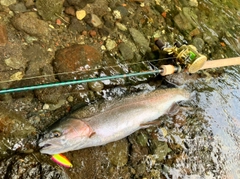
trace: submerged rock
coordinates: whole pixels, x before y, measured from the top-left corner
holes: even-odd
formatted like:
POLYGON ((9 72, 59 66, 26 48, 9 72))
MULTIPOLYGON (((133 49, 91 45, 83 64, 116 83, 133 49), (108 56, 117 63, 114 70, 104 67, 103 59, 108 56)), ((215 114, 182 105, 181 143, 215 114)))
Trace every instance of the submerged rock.
POLYGON ((8 151, 10 151, 23 150, 25 141, 27 137, 33 135, 36 131, 36 129, 21 117, 21 115, 7 109, 1 104, 0 105, 0 159, 2 159, 6 157, 12 153, 8 151))
MULTIPOLYGON (((58 169, 55 167, 48 164, 43 160, 47 160, 45 156, 45 158, 41 156, 38 154, 34 154, 32 155, 15 155, 12 157, 8 159, 6 159, 0 162, 0 174, 1 178, 39 178, 54 179, 58 178, 59 179, 65 179, 69 178, 66 173, 62 170, 58 169), (38 161, 41 160, 41 162, 38 161)), ((49 159, 48 163, 49 162, 53 163, 49 159)))
POLYGON ((36 2, 36 6, 38 10, 38 12, 44 20, 54 20, 56 19, 56 15, 60 15, 62 13, 64 0, 50 0, 52 1, 48 0, 37 0, 36 2))
POLYGON ((63 81, 70 80, 79 79, 79 77, 86 76, 90 76, 85 74, 87 73, 91 75, 95 72, 93 70, 98 69, 101 64, 102 56, 100 52, 93 47, 88 45, 82 45, 76 44, 62 49, 61 49, 56 52, 54 63, 54 70, 58 73, 72 72, 70 74, 58 75, 59 79, 63 81))
POLYGON ((132 37, 136 44, 140 46, 140 51, 144 54, 149 50, 150 50, 149 46, 149 42, 144 36, 141 32, 134 28, 130 28, 129 30, 132 37))
POLYGON ((115 142, 107 144, 106 146, 108 154, 108 157, 111 163, 112 164, 116 166, 121 167, 127 164, 128 160, 128 143, 126 139, 122 139, 122 140, 115 142))

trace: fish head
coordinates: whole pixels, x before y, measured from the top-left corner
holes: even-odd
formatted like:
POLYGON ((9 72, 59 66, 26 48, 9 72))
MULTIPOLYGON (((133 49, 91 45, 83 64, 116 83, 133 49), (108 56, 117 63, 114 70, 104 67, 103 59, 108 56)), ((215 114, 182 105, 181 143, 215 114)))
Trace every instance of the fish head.
POLYGON ((44 134, 43 138, 41 138, 38 145, 41 147, 40 152, 43 153, 52 155, 54 154, 63 153, 71 150, 84 144, 87 139, 94 133, 91 127, 85 122, 78 119, 70 119, 68 120, 63 122, 49 130, 44 134))

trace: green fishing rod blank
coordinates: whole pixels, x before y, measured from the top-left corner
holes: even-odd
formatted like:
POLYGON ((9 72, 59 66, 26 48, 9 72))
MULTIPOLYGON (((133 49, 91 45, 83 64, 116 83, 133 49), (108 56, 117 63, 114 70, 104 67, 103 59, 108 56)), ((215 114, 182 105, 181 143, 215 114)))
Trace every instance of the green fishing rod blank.
POLYGON ((160 69, 156 70, 154 70, 142 72, 134 73, 122 74, 110 76, 105 76, 96 78, 92 78, 76 80, 63 82, 50 83, 44 84, 35 85, 31 86, 21 87, 16 88, 4 89, 0 90, 0 94, 12 93, 17 92, 27 91, 39 89, 55 87, 62 86, 79 84, 83 83, 100 81, 109 80, 119 78, 123 78, 128 77, 145 75, 154 74, 158 74, 162 72, 162 70, 160 69))

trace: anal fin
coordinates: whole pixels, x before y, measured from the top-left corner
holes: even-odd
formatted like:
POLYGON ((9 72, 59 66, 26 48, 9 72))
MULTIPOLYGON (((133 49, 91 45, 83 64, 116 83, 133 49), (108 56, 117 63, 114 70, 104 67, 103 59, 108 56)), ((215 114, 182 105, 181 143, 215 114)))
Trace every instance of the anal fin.
POLYGON ((172 116, 176 115, 179 111, 180 110, 180 106, 176 103, 173 103, 171 107, 169 108, 167 112, 168 114, 168 115, 172 116))
POLYGON ((155 121, 151 121, 144 123, 140 124, 140 126, 146 128, 150 126, 159 125, 161 124, 161 121, 159 120, 153 120, 155 121))

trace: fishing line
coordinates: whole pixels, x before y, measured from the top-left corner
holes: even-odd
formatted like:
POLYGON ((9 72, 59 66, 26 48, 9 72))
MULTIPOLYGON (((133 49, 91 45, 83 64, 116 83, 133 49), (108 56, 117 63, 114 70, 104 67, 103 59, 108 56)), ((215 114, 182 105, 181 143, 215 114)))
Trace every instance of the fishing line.
MULTIPOLYGON (((156 62, 162 60, 167 60, 175 58, 173 57, 169 57, 167 58, 157 59, 145 61, 130 63, 123 64, 119 63, 120 64, 110 66, 97 68, 93 69, 85 70, 87 69, 83 70, 79 71, 80 70, 68 72, 64 72, 52 74, 40 75, 29 77, 22 78, 21 80, 8 80, 0 81, 0 84, 12 82, 19 81, 28 80, 44 78, 56 76, 60 76, 72 74, 78 74, 78 75, 82 73, 91 72, 101 70, 109 69, 111 68, 117 72, 114 68, 120 68, 121 70, 122 65, 124 65, 128 66, 128 67, 132 65, 143 64, 146 62, 151 64, 151 66, 155 66, 150 62, 156 62)), ((155 67, 153 68, 157 69, 159 68, 155 67)), ((6 72, 4 71, 0 71, 1 72, 6 72)))

